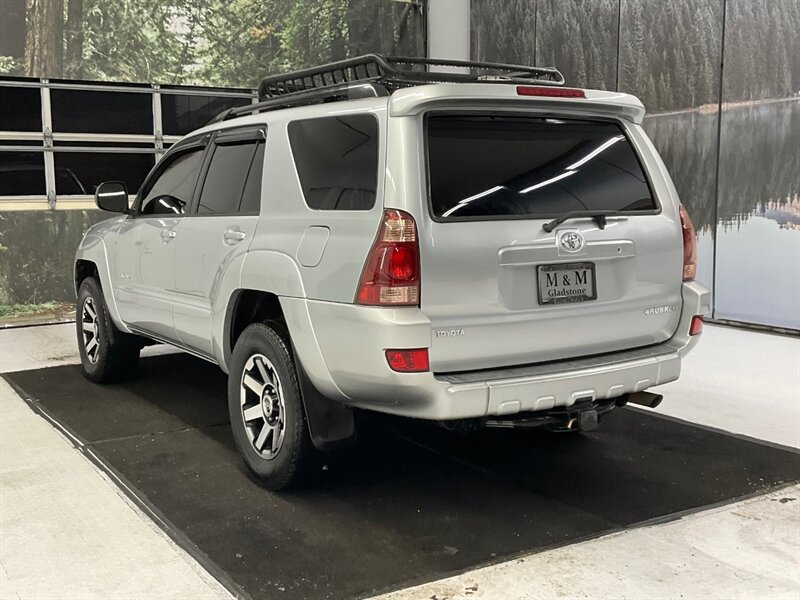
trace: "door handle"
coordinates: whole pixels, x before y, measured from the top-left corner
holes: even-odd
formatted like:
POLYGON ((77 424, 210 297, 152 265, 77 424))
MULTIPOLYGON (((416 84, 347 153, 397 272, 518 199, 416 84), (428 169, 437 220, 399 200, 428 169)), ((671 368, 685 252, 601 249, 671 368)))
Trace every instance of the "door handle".
POLYGON ((246 238, 246 233, 235 229, 227 229, 224 233, 224 240, 227 242, 234 243, 242 241, 246 238))
POLYGON ((160 234, 162 241, 167 242, 173 239, 177 236, 177 232, 173 229, 162 229, 160 234))

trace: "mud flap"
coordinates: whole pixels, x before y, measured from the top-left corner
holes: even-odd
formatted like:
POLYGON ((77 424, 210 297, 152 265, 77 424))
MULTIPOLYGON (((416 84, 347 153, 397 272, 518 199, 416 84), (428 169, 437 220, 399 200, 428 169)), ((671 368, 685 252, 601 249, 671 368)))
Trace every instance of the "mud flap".
POLYGON ((322 451, 331 451, 340 449, 350 445, 356 440, 356 432, 353 412, 351 408, 341 403, 328 399, 319 392, 307 376, 300 362, 296 359, 296 364, 311 440, 316 449, 322 451))

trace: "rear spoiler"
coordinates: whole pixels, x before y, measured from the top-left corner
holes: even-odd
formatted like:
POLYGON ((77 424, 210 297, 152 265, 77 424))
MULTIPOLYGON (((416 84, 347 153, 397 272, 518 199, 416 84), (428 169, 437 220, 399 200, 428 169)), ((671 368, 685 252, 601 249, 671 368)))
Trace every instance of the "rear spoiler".
POLYGON ((394 116, 409 116, 416 115, 435 106, 458 107, 470 105, 477 108, 499 106, 506 108, 513 106, 528 109, 551 109, 589 113, 623 118, 635 124, 641 124, 645 113, 645 108, 639 99, 629 94, 597 90, 582 90, 584 97, 561 97, 520 94, 515 86, 504 84, 493 85, 484 83, 478 84, 452 84, 446 83, 420 86, 394 91, 389 100, 389 115, 394 116))

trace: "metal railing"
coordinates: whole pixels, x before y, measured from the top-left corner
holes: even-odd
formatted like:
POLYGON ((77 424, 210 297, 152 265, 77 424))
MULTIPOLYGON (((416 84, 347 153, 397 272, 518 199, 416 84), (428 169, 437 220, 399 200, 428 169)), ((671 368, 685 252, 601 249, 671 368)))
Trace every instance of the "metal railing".
MULTIPOLYGON (((0 77, 0 93, 9 89, 38 88, 41 107, 40 129, 36 131, 15 129, 7 120, 0 127, 0 171, 22 153, 42 155, 43 194, 10 196, 0 187, 0 210, 73 209, 94 207, 90 189, 86 194, 58 194, 56 188, 56 155, 72 153, 113 154, 152 154, 154 163, 164 152, 167 147, 182 137, 182 134, 165 134, 162 101, 164 96, 246 99, 251 103, 258 101, 256 90, 179 86, 164 86, 157 84, 131 84, 0 77), (60 131, 53 126, 53 115, 59 115, 60 106, 53 106, 52 90, 67 90, 89 92, 146 94, 151 96, 149 115, 147 122, 136 121, 137 117, 131 116, 131 131, 141 131, 146 129, 148 133, 81 133, 60 131)), ((87 129, 98 129, 91 124, 87 119, 87 129)))

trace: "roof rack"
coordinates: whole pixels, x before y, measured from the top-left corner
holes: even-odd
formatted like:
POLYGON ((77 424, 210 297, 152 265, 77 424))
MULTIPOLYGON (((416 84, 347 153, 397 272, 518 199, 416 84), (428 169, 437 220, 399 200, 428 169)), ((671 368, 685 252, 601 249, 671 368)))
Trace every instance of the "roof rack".
POLYGON ((214 123, 250 113, 327 102, 358 98, 385 96, 401 88, 434 83, 505 83, 522 84, 534 82, 541 85, 562 86, 565 78, 557 69, 550 67, 537 67, 499 63, 388 56, 368 54, 362 56, 264 78, 258 88, 260 102, 250 105, 229 109, 218 115, 209 123, 214 123))

